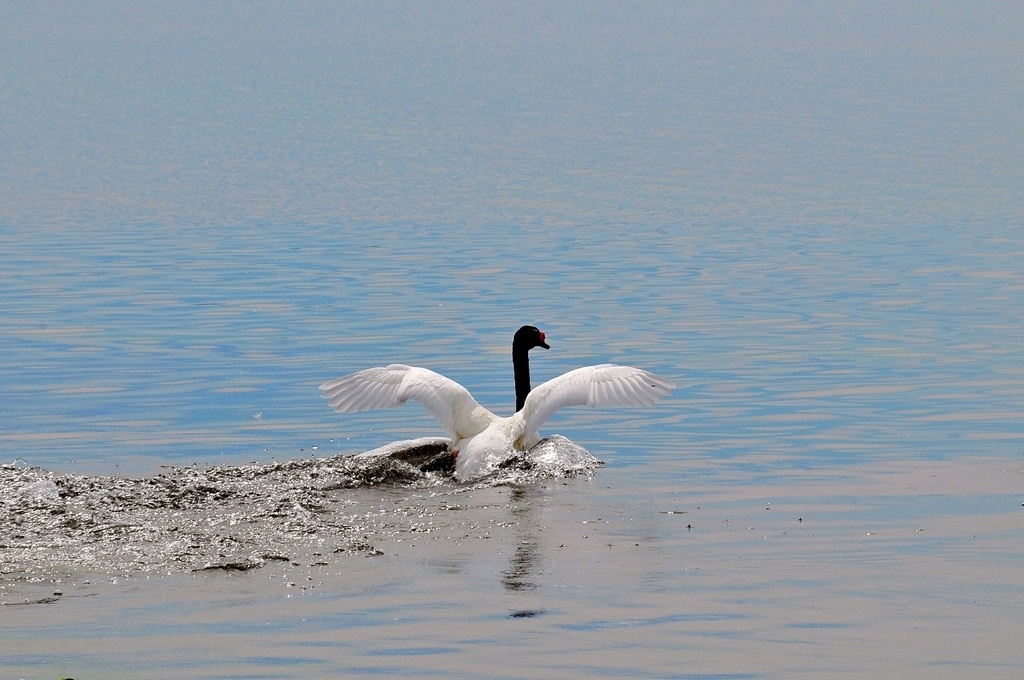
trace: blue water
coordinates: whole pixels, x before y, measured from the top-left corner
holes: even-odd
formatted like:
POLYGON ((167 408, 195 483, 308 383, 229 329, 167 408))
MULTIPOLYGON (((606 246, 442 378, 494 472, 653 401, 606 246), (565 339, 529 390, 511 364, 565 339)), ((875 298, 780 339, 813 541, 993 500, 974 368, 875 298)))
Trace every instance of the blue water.
POLYGON ((5 279, 4 456, 47 467, 145 471, 157 463, 235 462, 295 455, 314 446, 328 450, 371 448, 396 438, 439 433, 422 409, 339 417, 326 409, 315 388, 322 380, 363 367, 398 362, 428 366, 465 383, 486 405, 509 412, 512 400, 508 338, 520 323, 537 323, 552 337, 552 351, 534 355, 535 381, 581 365, 610 361, 638 365, 670 377, 681 386, 664 409, 625 413, 565 412, 551 426, 599 446, 638 448, 621 464, 645 464, 644 456, 727 456, 768 450, 801 466, 849 463, 873 457, 920 458, 1016 454, 1024 436, 1023 365, 1018 330, 1024 326, 1024 257, 1008 230, 960 226, 845 229, 681 225, 475 228, 422 225, 248 225, 241 227, 98 226, 76 230, 57 241, 44 230, 12 229, 3 246, 10 276, 5 279))
MULTIPOLYGON (((579 581, 554 544, 535 580, 540 594, 520 604, 498 585, 508 558, 390 557, 376 590, 349 593, 335 581, 316 606, 344 608, 355 597, 370 623, 323 620, 286 631, 294 648, 309 650, 328 629, 354 635, 352 654, 387 659, 391 672, 410 672, 413 657, 436 657, 435 674, 469 677, 498 646, 499 632, 455 653, 427 622, 435 617, 468 631, 522 609, 545 612, 516 622, 576 636, 585 674, 623 671, 608 629, 648 620, 649 638, 626 635, 619 652, 658 651, 630 668, 640 676, 821 677, 833 659, 853 675, 892 672, 898 652, 871 660, 835 640, 853 628, 866 640, 890 640, 881 610, 897 585, 867 586, 867 576, 885 577, 887 548, 801 542, 800 559, 828 571, 835 553, 868 575, 849 590, 818 574, 805 585, 819 600, 868 602, 875 615, 788 620, 788 635, 814 637, 817 651, 797 662, 742 623, 800 601, 788 576, 743 568, 715 571, 710 604, 644 615, 694 588, 676 549, 751 552, 753 543, 704 543, 685 528, 699 504, 721 522, 774 499, 801 514, 804 501, 859 537, 905 518, 919 518, 936 544, 889 544, 906 566, 901 586, 935 577, 942 559, 969 554, 968 537, 989 529, 965 562, 978 570, 976 619, 1009 625, 1019 597, 1004 570, 1021 558, 1019 503, 1020 475, 970 484, 964 469, 1019 469, 1024 438, 1024 125, 1024 26, 1015 3, 822 6, 812 4, 637 6, 616 4, 367 6, 175 5, 166 8, 11 4, 0 16, 0 459, 72 473, 150 475, 167 465, 243 463, 352 452, 441 432, 421 408, 341 416, 322 403, 316 385, 349 371, 394 362, 426 366, 458 380, 497 413, 512 411, 510 336, 524 322, 544 329, 553 349, 532 354, 534 382, 589 363, 627 363, 664 375, 680 386, 664 405, 649 410, 560 412, 547 425, 607 461, 590 486, 574 483, 541 493, 545 510, 633 513, 648 529, 615 535, 663 542, 649 574, 636 575, 628 560, 593 561, 594 576, 579 581), (395 625, 385 650, 374 651, 371 633, 412 600, 427 614, 395 625), (471 584, 451 611, 436 573, 451 560, 471 584), (693 622, 709 622, 722 638, 705 648, 693 622), (919 493, 932 465, 951 483, 919 493), (676 648, 691 650, 692 664, 668 663, 676 648), (601 603, 610 586, 624 588, 621 602, 601 603), (906 475, 906 486, 871 489, 906 475), (746 605, 729 593, 754 588, 746 605)), ((369 660, 306 668, 309 658, 265 653, 250 666, 212 651, 207 661, 226 677, 260 668, 269 677, 372 672, 369 660)), ((935 598, 915 590, 900 622, 923 627, 922 654, 942 649, 944 606, 957 600, 959 571, 935 598)), ((943 662, 915 657, 917 677, 972 664, 1011 677, 1020 653, 990 660, 950 652, 943 662)), ((577 663, 526 635, 540 646, 527 675, 563 672, 577 663)), ((23 628, 24 651, 8 667, 27 669, 48 624, 33 621, 23 628)), ((238 647, 246 649, 248 601, 222 616, 238 647)), ((172 600, 173 619, 196 605, 170 585, 137 596, 172 600)), ((185 633, 168 629, 139 644, 170 650, 185 633)), ((137 607, 129 594, 113 593, 111 607, 137 607)), ((153 677, 174 663, 158 652, 153 677)))

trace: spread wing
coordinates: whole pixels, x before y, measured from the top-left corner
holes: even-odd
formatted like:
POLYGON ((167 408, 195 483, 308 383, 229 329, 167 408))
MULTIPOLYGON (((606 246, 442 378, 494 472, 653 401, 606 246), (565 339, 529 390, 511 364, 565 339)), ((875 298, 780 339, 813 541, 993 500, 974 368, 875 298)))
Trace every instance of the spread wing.
POLYGON ((535 434, 551 415, 562 408, 581 405, 599 407, 619 406, 624 407, 635 407, 650 406, 660 402, 675 386, 672 382, 642 369, 612 364, 603 364, 575 369, 539 385, 529 393, 523 407, 524 431, 529 434, 535 434))
POLYGON ((322 384, 319 389, 332 408, 339 412, 351 412, 400 406, 410 398, 422 404, 454 441, 475 434, 485 428, 493 415, 478 404, 466 388, 454 381, 428 369, 397 364, 367 369, 322 384))

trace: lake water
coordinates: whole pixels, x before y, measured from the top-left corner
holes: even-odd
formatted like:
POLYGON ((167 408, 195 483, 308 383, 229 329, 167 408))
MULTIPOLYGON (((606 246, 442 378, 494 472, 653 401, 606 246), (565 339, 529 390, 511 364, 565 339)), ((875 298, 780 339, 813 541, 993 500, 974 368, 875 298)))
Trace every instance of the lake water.
POLYGON ((0 676, 13 678, 576 677, 776 678, 823 677, 1018 678, 1024 669, 1024 343, 1024 126, 1024 24, 1015 5, 663 7, 604 4, 280 8, 230 4, 156 9, 99 6, 0 9, 0 150, 0 462, 6 485, 0 491, 0 676), (323 380, 392 361, 428 367, 461 382, 492 411, 513 411, 510 336, 524 322, 544 329, 552 350, 532 352, 534 383, 582 365, 615 361, 654 371, 679 385, 662 406, 639 410, 562 410, 543 429, 585 447, 606 464, 583 474, 457 483, 443 477, 349 481, 344 455, 442 432, 419 405, 359 414, 333 414, 316 391, 323 380), (174 503, 157 515, 141 489, 174 488, 174 503), (224 560, 204 563, 210 545, 224 560))

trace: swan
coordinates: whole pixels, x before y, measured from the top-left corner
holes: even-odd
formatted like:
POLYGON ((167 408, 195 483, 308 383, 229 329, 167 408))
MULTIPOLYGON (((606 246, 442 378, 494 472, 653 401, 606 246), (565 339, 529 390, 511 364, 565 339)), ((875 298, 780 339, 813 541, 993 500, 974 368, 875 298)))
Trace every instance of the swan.
POLYGON ((451 440, 450 450, 456 458, 455 475, 458 480, 465 481, 487 474, 512 452, 528 450, 540 441, 539 428, 555 411, 568 406, 651 406, 661 401, 675 386, 672 382, 642 369, 612 364, 593 365, 575 369, 550 380, 531 390, 528 352, 535 347, 550 349, 545 334, 536 327, 527 325, 520 328, 514 335, 512 351, 516 396, 516 414, 502 418, 478 404, 467 389, 455 381, 428 369, 400 364, 366 369, 322 384, 318 389, 336 412, 351 412, 400 406, 411 398, 424 406, 443 428, 451 440))

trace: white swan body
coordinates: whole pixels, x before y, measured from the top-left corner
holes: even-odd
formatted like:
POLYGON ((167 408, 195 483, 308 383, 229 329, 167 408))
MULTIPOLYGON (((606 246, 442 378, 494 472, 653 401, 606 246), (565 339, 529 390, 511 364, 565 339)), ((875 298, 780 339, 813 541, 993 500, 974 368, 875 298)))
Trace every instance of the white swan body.
POLYGON ((556 410, 571 406, 649 406, 660 402, 675 386, 668 380, 634 367, 606 364, 578 368, 546 382, 529 391, 521 410, 510 417, 501 417, 479 405, 467 389, 458 383, 428 369, 397 364, 367 369, 320 385, 322 394, 337 412, 350 412, 399 406, 412 399, 422 404, 443 428, 451 440, 451 450, 456 453, 456 478, 466 480, 489 473, 513 451, 527 451, 540 441, 539 428, 556 410))

